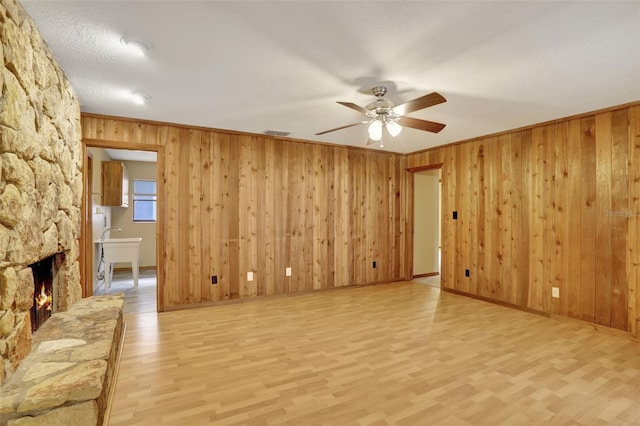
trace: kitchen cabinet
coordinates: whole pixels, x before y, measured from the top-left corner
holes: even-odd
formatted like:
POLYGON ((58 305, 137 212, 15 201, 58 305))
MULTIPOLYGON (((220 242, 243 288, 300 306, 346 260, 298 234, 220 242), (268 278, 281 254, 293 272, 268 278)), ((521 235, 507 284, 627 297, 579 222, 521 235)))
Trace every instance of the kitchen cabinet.
POLYGON ((128 207, 129 203, 129 180, 126 168, 122 162, 116 161, 107 161, 102 163, 102 205, 109 206, 128 207))

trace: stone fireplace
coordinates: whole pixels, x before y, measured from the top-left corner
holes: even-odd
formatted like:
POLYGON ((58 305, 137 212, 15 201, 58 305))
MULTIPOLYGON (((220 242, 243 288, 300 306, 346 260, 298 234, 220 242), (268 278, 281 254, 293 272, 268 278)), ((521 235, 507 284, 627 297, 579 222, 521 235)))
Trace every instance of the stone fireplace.
POLYGON ((80 209, 82 197, 82 151, 79 103, 65 76, 33 23, 20 4, 14 0, 0 0, 0 200, 0 385, 8 379, 32 349, 32 321, 31 310, 35 298, 33 269, 29 266, 57 254, 56 276, 51 289, 56 299, 51 311, 65 311, 82 297, 79 268, 80 209))
POLYGON ((16 0, 0 0, 0 426, 24 424, 63 426, 71 424, 96 425, 105 423, 109 397, 115 377, 115 368, 124 330, 122 318, 122 296, 101 296, 82 298, 79 262, 79 246, 83 180, 81 171, 83 156, 81 137, 79 103, 65 76, 34 24, 16 0), (36 306, 44 299, 44 312, 36 306), (51 297, 51 317, 46 307, 51 297), (39 322, 41 327, 32 333, 39 322))
POLYGON ((53 312, 57 310, 55 305, 57 301, 57 272, 65 257, 65 252, 54 255, 30 265, 33 275, 34 302, 30 310, 31 327, 32 333, 38 330, 45 321, 50 318, 53 312))

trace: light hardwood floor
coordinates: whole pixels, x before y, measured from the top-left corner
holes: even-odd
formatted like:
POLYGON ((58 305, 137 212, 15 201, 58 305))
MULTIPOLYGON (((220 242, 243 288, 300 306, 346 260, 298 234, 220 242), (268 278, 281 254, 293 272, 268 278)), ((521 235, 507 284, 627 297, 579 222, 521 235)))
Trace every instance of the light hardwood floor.
POLYGON ((423 283, 409 282, 348 289, 173 312, 125 315, 128 328, 109 425, 544 425, 640 425, 640 342, 584 326, 555 320, 448 293, 423 283))

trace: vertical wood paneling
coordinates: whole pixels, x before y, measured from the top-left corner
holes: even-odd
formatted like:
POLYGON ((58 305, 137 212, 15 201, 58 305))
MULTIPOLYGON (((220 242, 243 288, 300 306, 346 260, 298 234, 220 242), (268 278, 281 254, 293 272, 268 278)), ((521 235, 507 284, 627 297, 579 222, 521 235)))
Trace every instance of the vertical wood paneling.
POLYGON ((582 160, 581 146, 582 124, 580 119, 575 119, 568 122, 568 135, 567 139, 569 186, 568 202, 570 219, 568 224, 569 228, 569 256, 568 275, 562 278, 565 283, 566 291, 561 293, 561 301, 566 299, 567 311, 563 314, 572 318, 581 319, 582 305, 581 298, 582 294, 581 287, 582 251, 582 235, 583 231, 582 220, 582 177, 581 170, 582 160))
MULTIPOLYGON (((486 236, 486 216, 486 196, 487 192, 486 187, 486 163, 491 160, 486 158, 486 148, 484 143, 478 143, 477 147, 478 159, 478 175, 476 185, 478 192, 478 222, 476 226, 478 230, 478 244, 476 250, 476 256, 478 268, 473 271, 469 271, 474 275, 471 275, 472 279, 476 281, 477 294, 482 296, 486 293, 487 285, 486 254, 487 241, 486 236)), ((464 167, 462 164, 460 167, 464 167)))
POLYGON ((595 293, 596 289, 595 274, 596 252, 596 212, 595 208, 596 190, 596 176, 595 117, 586 117, 581 120, 581 163, 580 167, 581 191, 581 244, 580 289, 581 293, 580 298, 581 303, 580 307, 581 319, 585 321, 595 322, 595 293))
POLYGON ((257 207, 256 160, 256 142, 254 138, 239 138, 239 189, 238 193, 239 203, 238 221, 239 225, 239 254, 238 254, 240 287, 240 297, 255 297, 258 292, 258 281, 264 278, 257 274, 257 224, 256 211, 257 207), (248 281, 246 272, 254 272, 253 281, 248 281))
MULTIPOLYGON (((176 224, 176 234, 178 248, 175 252, 176 272, 175 279, 189 279, 190 275, 189 242, 192 237, 189 232, 190 202, 190 196, 186 196, 183 202, 176 203, 175 215, 173 220, 176 224)), ((177 176, 177 192, 185 194, 189 194, 191 181, 189 175, 190 161, 191 157, 190 152, 190 146, 185 144, 178 144, 178 153, 176 159, 177 164, 175 176, 177 176)), ((181 300, 186 300, 190 303, 193 303, 193 286, 188 286, 176 287, 169 289, 169 304, 180 303, 181 300)), ((189 131, 182 129, 170 130, 170 140, 178 141, 189 136, 189 131)), ((169 215, 167 220, 171 221, 171 216, 169 215)))
POLYGON ((289 170, 288 165, 288 145, 280 141, 274 141, 274 182, 275 190, 274 221, 275 242, 274 253, 275 257, 274 266, 277 278, 278 274, 282 279, 275 279, 275 294, 284 294, 289 293, 293 280, 298 276, 299 271, 293 269, 290 259, 290 243, 291 237, 288 225, 289 217, 289 201, 288 196, 289 192, 288 188, 289 182, 288 174, 289 170), (282 277, 282 271, 285 271, 287 267, 292 267, 292 275, 288 277, 282 277))
POLYGON ((202 266, 203 262, 204 250, 196 250, 197 246, 203 247, 202 234, 203 236, 202 205, 204 198, 202 197, 203 177, 203 173, 194 173, 193 170, 201 170, 202 149, 203 145, 201 140, 202 132, 198 131, 191 131, 189 138, 193 143, 188 146, 189 174, 188 180, 189 184, 188 190, 189 198, 187 217, 188 253, 191 262, 188 272, 189 282, 194 284, 190 286, 189 303, 200 303, 208 298, 208 294, 203 294, 202 266))
POLYGON ((596 218, 595 234, 596 238, 595 279, 596 283, 595 290, 595 322, 606 326, 610 326, 611 308, 611 257, 612 253, 611 240, 611 200, 612 132, 611 113, 606 113, 595 116, 596 181, 596 198, 595 202, 596 218))
POLYGON ((531 194, 531 205, 532 213, 530 217, 530 227, 531 231, 530 244, 531 261, 530 266, 529 283, 529 308, 540 311, 544 310, 543 292, 544 288, 544 234, 545 230, 544 191, 544 135, 545 129, 541 127, 533 129, 532 134, 531 165, 532 190, 531 194))
POLYGON ((323 150, 327 147, 317 145, 313 147, 313 163, 314 168, 313 173, 313 222, 315 225, 312 230, 313 236, 313 289, 321 289, 324 285, 328 285, 329 263, 327 246, 329 242, 330 214, 330 204, 326 194, 329 185, 326 160, 328 162, 328 157, 323 150))
POLYGON ((556 251, 557 241, 557 235, 554 220, 556 192, 554 169, 554 139, 555 125, 543 126, 544 132, 543 131, 544 157, 543 161, 544 173, 544 189, 543 238, 544 244, 543 254, 544 258, 543 271, 543 285, 540 292, 540 298, 542 302, 542 311, 547 312, 551 312, 551 294, 554 283, 557 255, 556 251))
MULTIPOLYGON (((181 201, 173 197, 165 197, 165 207, 166 211, 165 215, 166 223, 164 224, 165 232, 165 241, 177 241, 180 232, 178 220, 178 207, 181 201)), ((178 244, 165 244, 163 259, 166 263, 176 265, 174 268, 169 268, 165 270, 165 278, 166 282, 174 282, 179 280, 177 264, 178 260, 177 256, 178 244)), ((167 193, 177 193, 179 189, 178 185, 179 181, 178 170, 175 166, 165 172, 165 189, 167 193)), ((180 145, 177 143, 171 143, 172 139, 168 139, 166 154, 166 163, 171 164, 178 163, 180 156, 180 145)), ((165 298, 165 306, 170 306, 179 303, 179 298, 174 297, 174 293, 179 290, 165 284, 164 292, 165 298)), ((105 134, 104 138, 111 141, 116 136, 109 134, 105 134)), ((86 126, 83 125, 83 131, 87 132, 86 126)), ((99 132, 96 136, 100 137, 103 132, 99 132)))
POLYGON ((611 309, 610 326, 617 329, 626 329, 628 322, 628 271, 626 260, 628 250, 627 246, 629 238, 628 228, 631 215, 628 209, 629 203, 629 173, 628 162, 629 158, 628 131, 628 110, 617 110, 612 113, 612 127, 611 206, 614 213, 611 217, 611 262, 609 267, 611 271, 611 286, 610 303, 611 309))
POLYGON ((267 138, 263 138, 258 141, 257 162, 257 188, 258 206, 256 219, 257 223, 257 264, 258 272, 257 291, 258 296, 275 294, 275 284, 276 276, 282 277, 282 270, 278 276, 275 269, 274 254, 275 241, 274 224, 275 194, 274 163, 274 140, 267 138), (259 190, 262 182, 265 190, 259 190))
MULTIPOLYGON (((451 183, 455 190, 459 202, 456 203, 456 210, 458 213, 458 219, 452 222, 453 237, 451 242, 455 256, 454 255, 453 263, 458 266, 453 269, 453 284, 452 288, 462 291, 467 291, 466 280, 465 275, 460 273, 460 269, 466 265, 464 241, 468 235, 460 230, 465 228, 469 220, 467 216, 468 184, 464 179, 464 169, 459 167, 453 167, 451 176, 453 180, 451 183)), ((454 158, 461 158, 463 155, 463 145, 455 145, 451 150, 454 158)))
POLYGON ((383 262, 388 268, 385 272, 387 276, 403 276, 402 272, 401 255, 403 248, 401 244, 401 238, 405 234, 395 231, 402 228, 401 191, 400 183, 402 179, 409 180, 410 178, 408 174, 400 164, 400 157, 389 155, 388 158, 387 195, 389 201, 387 209, 388 220, 383 231, 387 239, 387 244, 390 249, 391 256, 389 263, 383 262))
POLYGON ((518 255, 520 264, 518 287, 516 290, 516 304, 521 307, 525 307, 529 306, 530 282, 530 272, 532 265, 532 259, 530 255, 532 207, 532 187, 531 158, 533 147, 532 130, 526 130, 521 133, 522 161, 521 194, 518 200, 520 203, 520 232, 518 236, 520 243, 520 250, 518 255))
POLYGON ((629 159, 628 163, 629 169, 629 189, 628 208, 630 215, 628 222, 628 233, 629 237, 627 255, 628 285, 628 327, 635 336, 639 335, 640 321, 640 281, 640 106, 629 108, 629 122, 628 139, 629 159))
POLYGON ((511 147, 510 172, 505 178, 510 180, 510 196, 506 201, 511 204, 505 206, 510 212, 509 241, 506 242, 511 245, 510 252, 511 256, 505 259, 505 265, 509 268, 506 276, 507 284, 511 284, 509 303, 517 304, 520 290, 522 286, 522 270, 524 266, 521 261, 522 242, 520 238, 522 231, 522 172, 518 172, 522 170, 522 139, 520 133, 511 134, 511 147))
POLYGON ((504 301, 512 301, 511 264, 512 254, 511 250, 512 228, 512 218, 511 201, 513 196, 512 189, 512 181, 510 177, 512 173, 512 166, 511 162, 513 157, 511 141, 511 135, 504 135, 499 138, 501 168, 499 171, 498 188, 498 198, 499 242, 495 248, 498 249, 497 259, 500 271, 499 274, 500 292, 504 301))
POLYGON ((163 259, 158 262, 164 273, 163 304, 167 309, 233 299, 325 289, 340 286, 399 280, 406 264, 404 251, 405 199, 406 161, 403 155, 244 134, 92 116, 83 116, 84 138, 118 145, 155 144, 165 146, 164 189, 163 259), (292 277, 285 277, 285 267, 292 267, 292 277), (211 285, 211 275, 217 275, 219 284, 211 285), (248 271, 254 272, 254 281, 246 280, 248 271), (375 259, 377 268, 370 267, 375 259))
MULTIPOLYGON (((336 194, 337 188, 335 180, 335 160, 333 152, 334 150, 329 147, 324 147, 320 154, 324 159, 324 168, 323 170, 324 178, 323 182, 325 186, 323 197, 325 205, 326 216, 326 234, 323 238, 325 242, 323 249, 327 252, 321 256, 324 258, 324 268, 327 270, 323 272, 323 277, 318 284, 318 289, 329 288, 334 288, 336 280, 335 260, 336 252, 336 248, 335 244, 336 240, 336 194)), ((314 227, 316 222, 314 218, 314 227)), ((314 290, 316 288, 314 282, 314 290)))
POLYGON ((214 242, 222 240, 222 230, 219 224, 220 220, 221 202, 221 191, 219 191, 219 183, 216 179, 217 174, 213 171, 219 167, 220 151, 220 145, 212 142, 214 141, 213 135, 208 134, 203 149, 203 168, 205 175, 203 182, 202 195, 206 201, 202 213, 203 228, 202 237, 205 262, 203 262, 203 278, 209 289, 209 295, 208 300, 217 301, 222 300, 223 292, 221 292, 220 276, 218 276, 218 284, 214 285, 210 284, 210 276, 220 272, 221 270, 221 264, 219 260, 219 245, 214 242), (212 195, 206 198, 206 194, 212 195))
POLYGON ((569 276, 569 249, 570 211, 569 204, 571 197, 569 190, 569 173, 568 156, 569 158, 567 135, 568 137, 567 123, 561 123, 554 126, 554 139, 553 143, 555 168, 554 172, 555 180, 555 190, 553 216, 553 221, 556 232, 555 251, 556 266, 552 283, 552 287, 558 287, 561 295, 559 299, 551 298, 551 313, 568 316, 569 290, 568 281, 563 278, 569 276))
POLYGON ((230 135, 229 138, 224 138, 225 145, 224 153, 222 158, 223 164, 223 182, 222 186, 225 196, 223 203, 224 210, 223 215, 223 222, 227 227, 226 229, 228 233, 226 239, 227 249, 223 256, 227 264, 229 281, 229 298, 233 299, 237 299, 241 297, 241 288, 243 288, 246 280, 246 271, 241 271, 239 258, 240 234, 240 223, 239 219, 240 215, 239 192, 239 138, 235 135, 230 135))
POLYGON ((484 289, 483 296, 494 299, 502 300, 503 296, 500 290, 500 274, 501 270, 499 263, 500 227, 501 223, 499 192, 501 165, 500 141, 496 138, 490 138, 485 145, 485 156, 488 162, 485 162, 485 203, 484 207, 485 213, 485 233, 486 237, 485 244, 485 269, 486 273, 484 281, 484 289))
POLYGON ((640 106, 589 115, 496 136, 491 136, 407 156, 407 162, 412 168, 432 164, 437 157, 444 163, 443 215, 444 219, 444 256, 442 264, 449 271, 442 276, 445 287, 539 311, 566 316, 637 333, 639 303, 637 295, 640 235, 640 159, 640 106), (471 265, 471 279, 467 281, 457 274, 471 265), (452 210, 458 210, 461 218, 457 224, 449 218, 452 210), (560 299, 551 298, 552 286, 560 289, 560 299))
POLYGON ((185 305, 266 294, 280 294, 404 278, 410 266, 405 237, 408 214, 408 168, 442 163, 443 188, 442 285, 529 308, 587 320, 633 331, 637 326, 638 307, 640 187, 640 107, 633 107, 436 149, 407 156, 264 137, 92 116, 83 117, 83 135, 88 139, 131 144, 155 144, 164 146, 163 263, 162 305, 171 310, 185 305), (561 287, 561 299, 551 300, 550 286, 561 287), (255 282, 246 282, 246 271, 255 271, 255 282), (293 277, 284 277, 286 266, 293 267, 293 277), (212 274, 218 275, 218 286, 209 284, 212 274), (456 209, 461 220, 453 221, 450 214, 456 209), (463 277, 465 268, 471 269, 471 278, 463 277), (371 261, 376 260, 379 268, 371 269, 371 261))
POLYGON ((465 168, 467 171, 465 178, 469 189, 469 201, 467 226, 465 227, 469 237, 468 260, 469 269, 474 272, 474 276, 467 278, 468 286, 468 291, 472 294, 477 294, 478 290, 476 272, 478 269, 478 259, 477 255, 479 248, 478 227, 479 219, 478 215, 479 203, 479 194, 482 190, 478 188, 478 181, 476 177, 479 175, 478 162, 478 143, 468 143, 466 151, 466 160, 470 166, 465 168))
POLYGON ((394 200, 389 191, 389 183, 390 173, 389 164, 393 155, 379 153, 376 161, 378 170, 377 177, 377 195, 378 221, 376 225, 378 238, 377 237, 376 253, 377 269, 375 278, 376 282, 383 281, 390 273, 390 267, 393 263, 392 259, 382 259, 389 247, 389 254, 393 254, 393 239, 389 238, 388 230, 389 224, 393 223, 390 206, 393 205, 394 200))
POLYGON ((352 261, 349 282, 359 284, 365 282, 366 278, 367 265, 368 239, 369 235, 363 231, 365 231, 366 218, 368 213, 366 200, 367 194, 365 153, 360 151, 350 152, 349 159, 349 168, 354 171, 351 175, 349 191, 351 195, 349 208, 352 215, 352 220, 350 228, 350 242, 349 242, 352 261))
MULTIPOLYGON (((290 235, 290 252, 288 257, 292 268, 294 272, 289 292, 297 292, 303 290, 306 277, 303 241, 303 233, 305 217, 304 208, 304 162, 299 161, 290 161, 288 165, 289 171, 288 208, 288 230, 287 234, 290 235)), ((300 154, 300 145, 296 144, 289 147, 292 158, 298 158, 300 154)))
POLYGON ((351 255, 349 243, 350 239, 351 218, 349 206, 350 197, 349 196, 349 163, 348 150, 345 148, 338 148, 333 150, 334 156, 334 189, 331 193, 334 200, 336 221, 335 230, 335 259, 334 261, 336 274, 335 279, 335 287, 341 287, 349 285, 350 281, 350 261, 351 255))
MULTIPOLYGON (((304 212, 303 235, 302 243, 305 275, 304 285, 300 287, 300 291, 308 291, 314 289, 313 280, 313 229, 314 225, 313 218, 313 145, 309 144, 300 144, 302 148, 300 154, 303 159, 304 167, 303 171, 304 193, 304 212)), ((326 286, 326 280, 322 286, 326 286)))
POLYGON ((455 148, 450 146, 445 149, 444 155, 447 166, 443 168, 444 177, 443 180, 442 195, 444 200, 444 204, 447 208, 443 208, 443 213, 444 217, 443 224, 443 246, 448 255, 442 259, 441 264, 443 271, 441 277, 441 285, 450 288, 455 288, 455 280, 456 268, 461 266, 456 264, 457 253, 455 245, 456 226, 457 222, 452 219, 452 213, 458 209, 458 203, 455 194, 457 183, 455 179, 456 161, 455 152, 455 148))

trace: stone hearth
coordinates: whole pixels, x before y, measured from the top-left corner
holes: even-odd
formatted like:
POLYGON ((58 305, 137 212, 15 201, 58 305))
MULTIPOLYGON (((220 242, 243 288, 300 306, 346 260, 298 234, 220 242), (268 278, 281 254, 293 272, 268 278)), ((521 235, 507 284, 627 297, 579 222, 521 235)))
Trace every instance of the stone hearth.
POLYGON ((55 426, 77 425, 90 426, 102 424, 108 403, 108 398, 115 379, 114 375, 123 329, 122 314, 123 298, 120 294, 90 297, 77 302, 68 311, 53 314, 33 336, 33 349, 16 371, 0 390, 0 426, 40 425, 55 426))

